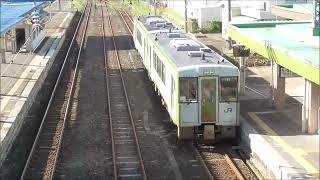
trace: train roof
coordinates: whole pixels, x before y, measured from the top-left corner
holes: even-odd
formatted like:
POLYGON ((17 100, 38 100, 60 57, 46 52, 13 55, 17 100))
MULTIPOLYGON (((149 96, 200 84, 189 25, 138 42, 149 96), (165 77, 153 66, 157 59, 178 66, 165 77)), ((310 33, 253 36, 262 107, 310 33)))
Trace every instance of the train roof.
POLYGON ((174 24, 168 21, 162 17, 160 16, 139 16, 138 19, 144 26, 149 32, 152 31, 169 31, 171 29, 173 31, 178 29, 174 24))
POLYGON ((139 16, 137 20, 142 24, 147 31, 147 34, 157 41, 155 42, 164 50, 165 54, 169 57, 178 68, 202 65, 207 66, 228 66, 237 69, 237 67, 235 66, 226 59, 209 48, 202 43, 197 40, 190 34, 183 33, 172 23, 168 21, 164 18, 160 16, 139 16))
POLYGON ((204 65, 205 66, 228 66, 236 68, 234 65, 220 55, 215 52, 206 46, 202 43, 198 41, 189 34, 181 33, 169 33, 163 32, 161 33, 157 33, 153 35, 155 40, 165 52, 168 56, 178 68, 190 66, 204 65))

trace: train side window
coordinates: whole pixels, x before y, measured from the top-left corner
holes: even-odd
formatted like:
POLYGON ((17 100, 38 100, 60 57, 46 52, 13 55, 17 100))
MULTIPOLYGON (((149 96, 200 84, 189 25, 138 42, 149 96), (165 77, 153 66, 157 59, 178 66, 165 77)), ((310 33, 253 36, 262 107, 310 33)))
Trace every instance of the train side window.
POLYGON ((149 57, 151 62, 151 56, 152 58, 151 54, 152 50, 150 45, 149 48, 149 57))
POLYGON ((157 73, 160 78, 161 78, 161 71, 162 67, 161 62, 157 56, 157 73))
POLYGON ((197 92, 198 88, 197 83, 197 78, 180 78, 179 81, 179 86, 180 102, 197 102, 197 92))
POLYGON ((155 52, 153 50, 153 66, 156 71, 157 69, 157 65, 156 60, 157 62, 157 56, 155 52))
POLYGON ((171 78, 171 106, 173 111, 175 108, 175 89, 176 89, 175 85, 175 81, 172 75, 171 78))
POLYGON ((142 45, 142 42, 141 33, 137 28, 137 39, 140 45, 142 45))
POLYGON ((163 63, 162 66, 161 78, 164 84, 165 84, 166 76, 165 78, 166 72, 165 74, 166 69, 163 63))
POLYGON ((223 102, 234 102, 238 100, 238 77, 234 76, 236 77, 220 77, 220 101, 223 102))

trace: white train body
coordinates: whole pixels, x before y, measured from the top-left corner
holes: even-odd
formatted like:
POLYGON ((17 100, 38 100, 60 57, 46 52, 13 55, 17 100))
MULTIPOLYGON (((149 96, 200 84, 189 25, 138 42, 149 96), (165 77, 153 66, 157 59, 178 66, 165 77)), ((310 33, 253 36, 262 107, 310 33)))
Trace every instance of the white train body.
POLYGON ((202 132, 206 139, 213 139, 216 137, 235 137, 236 133, 236 128, 239 124, 238 80, 239 74, 238 68, 194 38, 189 34, 182 33, 173 25, 161 17, 157 16, 144 16, 134 20, 134 41, 137 49, 143 58, 143 62, 150 78, 154 82, 155 88, 161 96, 172 121, 178 128, 178 137, 182 139, 188 139, 193 137, 195 133, 202 132))

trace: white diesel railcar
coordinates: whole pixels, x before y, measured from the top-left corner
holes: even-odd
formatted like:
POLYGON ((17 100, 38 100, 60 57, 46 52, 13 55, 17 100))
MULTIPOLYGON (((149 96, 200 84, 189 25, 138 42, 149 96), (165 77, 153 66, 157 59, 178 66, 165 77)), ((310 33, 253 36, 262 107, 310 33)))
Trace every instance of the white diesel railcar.
POLYGON ((134 42, 136 48, 142 56, 144 65, 150 78, 153 82, 156 90, 160 95, 173 123, 177 126, 177 134, 180 139, 189 139, 193 138, 195 134, 202 134, 205 139, 212 139, 220 137, 227 138, 234 138, 236 135, 236 130, 239 125, 238 79, 239 75, 238 68, 197 40, 190 34, 181 33, 174 25, 163 18, 159 16, 141 16, 134 20, 134 42))

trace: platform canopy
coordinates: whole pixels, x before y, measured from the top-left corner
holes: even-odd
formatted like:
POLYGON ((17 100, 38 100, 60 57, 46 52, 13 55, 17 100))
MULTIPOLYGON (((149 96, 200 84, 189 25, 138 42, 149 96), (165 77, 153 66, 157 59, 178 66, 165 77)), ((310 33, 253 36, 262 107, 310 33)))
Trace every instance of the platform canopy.
POLYGON ((0 29, 1 35, 5 33, 15 26, 16 25, 21 22, 26 18, 28 14, 32 12, 35 8, 39 8, 47 3, 49 1, 36 1, 32 2, 23 0, 16 0, 14 1, 1 1, 0 12, 1 12, 0 21, 0 29))
POLYGON ((319 65, 320 61, 319 56, 319 43, 320 41, 319 36, 313 36, 313 27, 311 22, 285 21, 271 21, 269 22, 261 22, 243 23, 231 24, 228 28, 228 35, 238 43, 242 44, 259 54, 271 60, 297 74, 319 85, 320 83, 319 79, 320 73, 319 65))
POLYGON ((311 3, 307 4, 299 4, 281 5, 273 5, 271 8, 271 10, 272 14, 286 18, 296 20, 312 20, 313 18, 313 4, 311 3))

